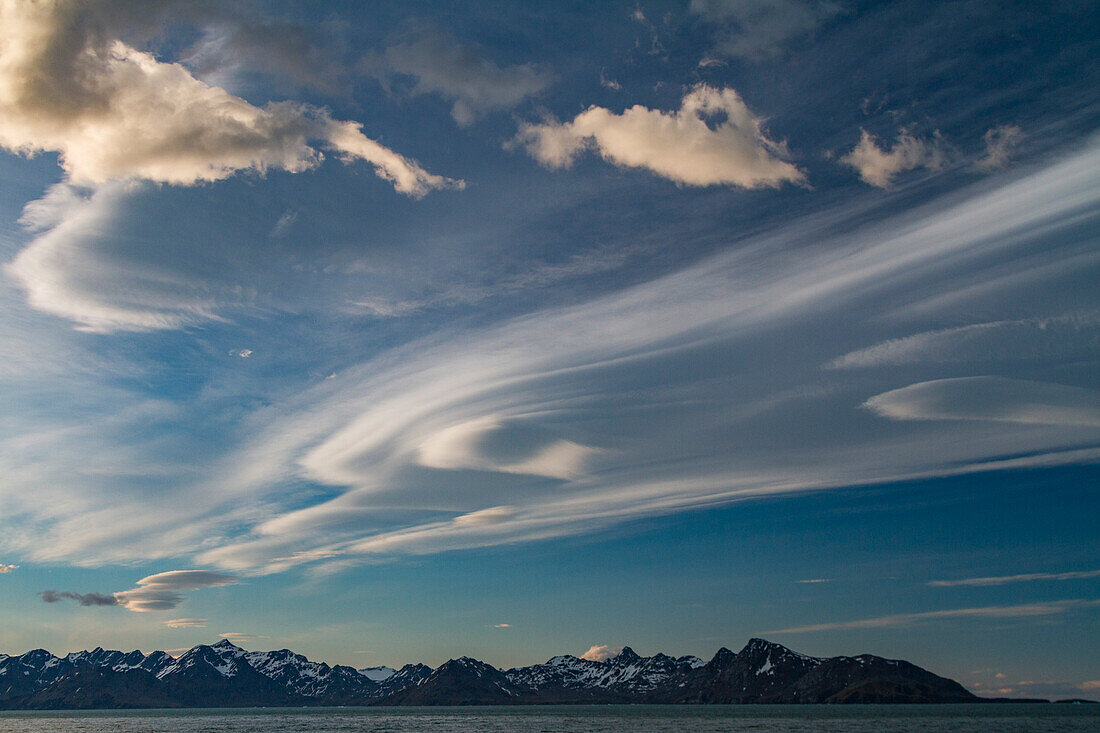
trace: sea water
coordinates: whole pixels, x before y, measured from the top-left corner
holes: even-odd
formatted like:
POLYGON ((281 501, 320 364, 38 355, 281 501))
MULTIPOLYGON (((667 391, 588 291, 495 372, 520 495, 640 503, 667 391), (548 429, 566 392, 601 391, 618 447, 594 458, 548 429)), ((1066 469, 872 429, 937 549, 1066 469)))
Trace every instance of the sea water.
POLYGON ((1100 705, 1044 704, 990 704, 971 705, 741 706, 592 706, 337 708, 98 711, 0 711, 0 733, 28 733, 38 731, 130 733, 276 733, 296 731, 331 733, 347 731, 460 733, 471 731, 522 733, 625 733, 635 731, 688 731, 695 732, 753 731, 761 733, 789 733, 815 731, 854 733, 889 731, 932 733, 967 731, 981 733, 1100 732, 1100 705))

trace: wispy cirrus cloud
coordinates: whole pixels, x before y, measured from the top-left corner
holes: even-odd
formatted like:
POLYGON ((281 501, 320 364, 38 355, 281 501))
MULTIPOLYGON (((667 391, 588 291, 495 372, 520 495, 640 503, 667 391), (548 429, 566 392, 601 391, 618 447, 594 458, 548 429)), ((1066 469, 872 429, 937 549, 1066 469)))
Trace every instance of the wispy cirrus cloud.
POLYGON ((549 69, 532 64, 500 66, 485 57, 478 48, 462 44, 448 34, 431 31, 409 42, 390 45, 380 54, 368 55, 359 66, 360 70, 378 77, 388 86, 392 85, 395 76, 409 76, 417 80, 408 93, 416 95, 435 93, 453 101, 452 116, 460 126, 468 126, 488 112, 513 108, 525 99, 539 93, 553 82, 554 76, 549 69))
MULTIPOLYGON (((958 472, 1096 461, 1097 451, 1081 447, 1082 426, 944 420, 933 426, 896 421, 887 435, 875 414, 857 409, 870 396, 899 387, 889 375, 838 389, 829 370, 803 370, 866 346, 865 332, 847 333, 855 311, 876 313, 945 295, 963 299, 940 311, 920 311, 950 323, 961 301, 973 313, 984 303, 958 289, 1036 271, 1020 251, 1042 254, 1047 279, 1080 271, 1078 229, 1066 229, 1064 222, 1088 222, 1097 209, 1096 150, 1090 149, 1013 183, 931 205, 916 215, 824 235, 838 220, 809 217, 740 242, 738 246, 673 273, 580 303, 536 310, 508 320, 449 328, 340 369, 336 377, 271 397, 270 406, 242 413, 240 430, 199 468, 134 440, 180 407, 74 381, 81 416, 110 412, 110 420, 48 421, 4 440, 2 497, 34 531, 8 532, 9 549, 24 558, 87 563, 192 556, 197 563, 235 573, 270 573, 301 565, 364 562, 381 558, 533 541, 597 531, 613 523, 755 497, 958 472), (714 348, 731 364, 744 364, 743 379, 721 383, 718 394, 703 367, 714 362, 714 348), (760 337, 783 328, 784 353, 760 357, 760 337), (587 448, 584 458, 540 455, 559 441, 587 448), (115 475, 125 470, 150 483, 124 494, 115 475), (814 336, 824 327, 842 336, 824 348, 814 336), (764 425, 768 446, 753 441, 764 425), (836 415, 855 415, 837 430, 836 415), (515 471, 535 455, 545 459, 515 471)), ((21 393, 7 389, 0 399, 17 401, 21 393)))
POLYGON ((711 53, 753 60, 760 60, 778 53, 788 41, 807 35, 820 25, 843 11, 843 3, 830 0, 691 0, 690 9, 715 26, 715 45, 711 53))
POLYGON ((1013 619, 1043 617, 1059 615, 1075 610, 1094 608, 1100 606, 1100 600, 1086 599, 1072 599, 1047 602, 1006 606, 991 606, 889 615, 852 621, 834 622, 794 627, 763 632, 770 634, 791 634, 812 633, 824 631, 903 627, 925 622, 953 619, 1013 619))
POLYGON ((929 581, 927 585, 937 587, 954 587, 965 586, 980 587, 997 586, 1016 583, 1040 581, 1057 581, 1100 578, 1100 570, 1092 570, 1090 571, 1070 571, 1058 573, 1029 573, 1005 576, 976 577, 959 579, 929 581))
POLYGON ((877 395, 867 400, 863 406, 879 415, 897 420, 978 420, 1047 425, 1061 425, 1100 426, 1100 392, 1078 387, 991 376, 951 378, 918 383, 877 395))
MULTIPOLYGON (((978 429, 967 420, 945 421, 934 430, 915 430, 886 439, 873 421, 847 433, 821 427, 816 454, 771 440, 763 453, 751 450, 739 425, 783 413, 803 432, 810 427, 801 410, 829 415, 820 425, 833 425, 837 411, 855 411, 868 397, 796 389, 766 396, 734 389, 724 398, 685 403, 692 390, 667 382, 670 373, 690 374, 694 353, 719 344, 743 364, 755 359, 737 347, 778 324, 813 318, 822 303, 841 310, 847 297, 871 304, 909 291, 916 300, 950 280, 957 258, 1000 258, 1021 230, 1045 230, 1082 213, 1097 194, 1095 175, 1087 167, 1091 153, 1014 184, 918 217, 883 236, 881 225, 824 245, 817 223, 805 224, 820 248, 795 260, 773 259, 774 248, 799 236, 795 227, 681 271, 581 305, 539 312, 491 327, 431 337, 350 370, 302 395, 299 405, 258 428, 256 441, 232 459, 249 491, 292 475, 313 483, 344 488, 333 498, 264 520, 247 535, 200 554, 199 562, 242 572, 275 572, 303 563, 492 546, 582 533, 626 519, 759 496, 906 478, 1096 459, 1096 451, 1080 448, 1081 424, 1063 419, 994 421, 978 429), (533 446, 506 437, 513 425, 595 450, 569 470, 518 472, 487 448, 533 446), (693 462, 672 448, 685 442, 683 412, 664 411, 664 394, 672 411, 691 403, 692 423, 710 426, 688 441, 720 449, 723 460, 693 462), (583 420, 589 405, 614 405, 613 430, 583 420), (627 394, 592 392, 626 380, 633 385, 627 394), (427 487, 443 479, 450 488, 445 504, 427 487), (718 425, 728 426, 729 435, 718 440, 718 425), (494 521, 469 521, 489 511, 494 521)), ((875 400, 888 416, 901 403, 875 400)), ((769 362, 771 379, 787 355, 769 362)))
POLYGON ((851 352, 829 362, 825 368, 844 369, 936 363, 971 363, 975 362, 1037 360, 1054 356, 1070 359, 1088 358, 1100 330, 1100 322, 1094 314, 1073 314, 1054 317, 976 323, 950 328, 923 332, 885 341, 851 352))

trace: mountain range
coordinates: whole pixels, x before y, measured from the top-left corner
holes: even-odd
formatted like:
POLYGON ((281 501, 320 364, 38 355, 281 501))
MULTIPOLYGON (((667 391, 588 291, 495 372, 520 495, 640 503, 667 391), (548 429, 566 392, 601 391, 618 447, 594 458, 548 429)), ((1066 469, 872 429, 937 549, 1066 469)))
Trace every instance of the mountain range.
POLYGON ((709 662, 692 656, 672 657, 662 654, 642 658, 628 647, 603 662, 568 655, 556 656, 542 664, 503 670, 469 657, 452 659, 434 669, 424 664, 360 669, 312 661, 290 650, 246 651, 227 640, 196 646, 177 657, 158 651, 147 654, 96 649, 57 657, 41 648, 16 656, 0 655, 0 709, 53 709, 374 705, 465 705, 659 703, 952 703, 980 701, 957 682, 936 675, 910 663, 868 655, 821 658, 807 656, 763 639, 751 639, 739 653, 722 647, 709 662))

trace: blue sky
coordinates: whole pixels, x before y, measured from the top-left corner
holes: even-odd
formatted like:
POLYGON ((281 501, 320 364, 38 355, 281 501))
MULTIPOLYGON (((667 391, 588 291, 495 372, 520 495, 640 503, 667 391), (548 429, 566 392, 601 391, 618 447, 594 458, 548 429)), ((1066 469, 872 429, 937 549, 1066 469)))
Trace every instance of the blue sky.
POLYGON ((759 634, 814 655, 867 652, 910 659, 980 691, 1021 696, 1096 694, 1100 588, 1096 490, 1100 437, 1098 231, 1100 154, 1096 11, 1087 3, 896 3, 703 0, 688 3, 526 4, 64 3, 0 4, 0 300, 0 648, 181 648, 226 634, 252 647, 283 647, 356 667, 472 655, 505 667, 602 645, 703 656, 759 634))

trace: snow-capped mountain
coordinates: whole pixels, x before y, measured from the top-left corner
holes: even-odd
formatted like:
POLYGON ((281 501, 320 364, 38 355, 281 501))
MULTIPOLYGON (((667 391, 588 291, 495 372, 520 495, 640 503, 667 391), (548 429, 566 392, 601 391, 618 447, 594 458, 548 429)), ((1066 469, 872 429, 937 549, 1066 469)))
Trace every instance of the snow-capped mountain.
POLYGON ((723 648, 708 662, 689 656, 675 658, 661 653, 644 658, 628 647, 606 661, 591 661, 568 655, 556 656, 544 663, 505 671, 470 657, 449 660, 435 669, 422 664, 361 670, 311 660, 289 650, 247 651, 227 641, 197 646, 174 658, 161 651, 148 654, 97 649, 57 657, 40 648, 17 656, 0 655, 0 708, 46 708, 203 707, 321 705, 434 705, 568 703, 931 702, 966 702, 978 700, 959 685, 906 662, 867 655, 823 659, 806 656, 762 639, 752 639, 738 654, 723 648))
POLYGON ((396 669, 386 666, 375 666, 373 667, 367 667, 358 669, 358 673, 375 682, 381 682, 396 674, 396 669))
POLYGON ((612 695, 632 699, 655 690, 670 680, 703 665, 704 661, 692 656, 675 658, 659 653, 651 657, 641 657, 629 647, 625 647, 620 653, 604 661, 593 661, 567 655, 553 657, 544 664, 509 670, 505 673, 515 686, 530 688, 533 692, 565 698, 582 691, 594 698, 612 695))

